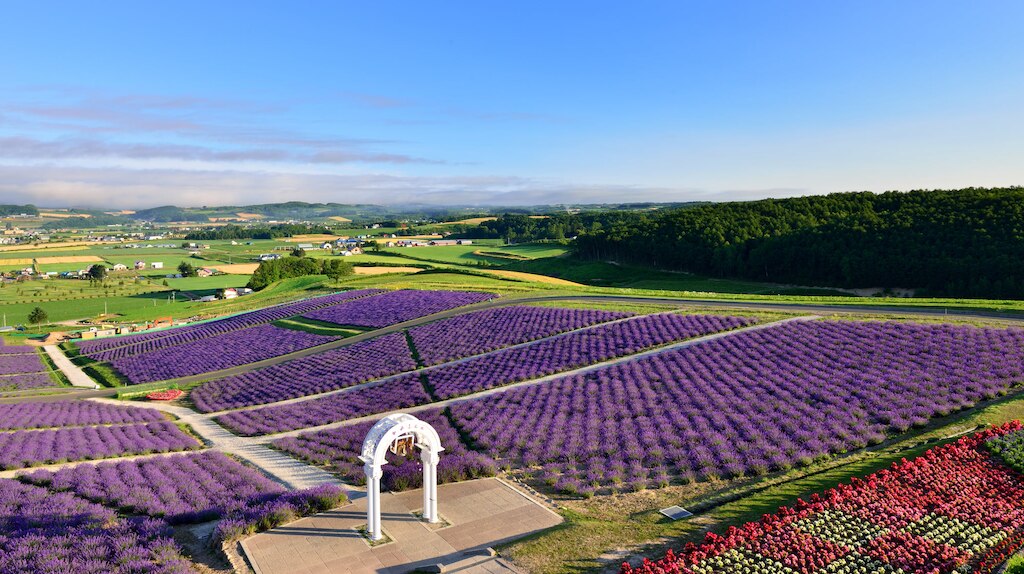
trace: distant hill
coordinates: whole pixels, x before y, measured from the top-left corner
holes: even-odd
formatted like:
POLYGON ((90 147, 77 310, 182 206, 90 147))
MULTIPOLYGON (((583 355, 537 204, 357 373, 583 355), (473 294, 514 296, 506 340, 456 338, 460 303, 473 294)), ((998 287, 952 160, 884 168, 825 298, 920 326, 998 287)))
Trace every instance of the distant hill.
POLYGON ((1024 287, 1024 188, 872 193, 866 192, 713 204, 681 209, 623 213, 603 219, 601 227, 584 230, 575 243, 576 254, 584 258, 616 261, 719 276, 808 285, 847 287, 900 287, 921 289, 919 294, 1023 299, 1024 287))

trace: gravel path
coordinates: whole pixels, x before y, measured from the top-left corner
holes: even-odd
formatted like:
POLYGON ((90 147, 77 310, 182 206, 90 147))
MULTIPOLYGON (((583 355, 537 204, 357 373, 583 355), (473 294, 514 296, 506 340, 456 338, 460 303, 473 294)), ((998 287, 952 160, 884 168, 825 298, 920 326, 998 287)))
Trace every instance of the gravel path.
POLYGON ((94 389, 100 389, 99 385, 87 375, 77 366, 72 363, 69 358, 54 345, 46 345, 42 348, 54 363, 68 379, 72 385, 77 388, 94 389))

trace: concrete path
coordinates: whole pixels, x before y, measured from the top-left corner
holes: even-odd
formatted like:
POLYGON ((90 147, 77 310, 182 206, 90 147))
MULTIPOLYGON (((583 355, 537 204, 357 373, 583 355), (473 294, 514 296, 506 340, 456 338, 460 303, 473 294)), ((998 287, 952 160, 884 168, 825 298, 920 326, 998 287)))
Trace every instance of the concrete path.
POLYGON ((381 501, 382 530, 390 541, 372 546, 355 529, 366 524, 366 502, 364 498, 334 510, 294 522, 248 538, 241 545, 256 574, 305 574, 320 573, 343 574, 400 574, 420 568, 443 564, 466 574, 511 573, 515 571, 493 556, 485 549, 560 524, 564 519, 536 500, 502 480, 490 478, 443 485, 439 486, 439 513, 444 522, 435 526, 421 521, 412 514, 422 508, 422 494, 420 490, 384 494, 381 501))
POLYGON ((73 364, 67 356, 54 345, 46 345, 42 347, 46 353, 58 368, 67 378, 74 387, 89 389, 99 389, 100 385, 83 372, 78 366, 73 364))
POLYGON ((188 424, 193 430, 211 449, 238 456, 254 465, 279 482, 291 489, 298 490, 326 484, 349 488, 346 484, 329 473, 319 468, 302 462, 281 452, 273 450, 251 439, 234 435, 208 417, 196 413, 189 408, 152 402, 146 403, 136 403, 111 399, 95 398, 89 400, 121 406, 156 409, 177 416, 180 422, 188 424))
POLYGON ((633 354, 623 356, 542 377, 490 389, 463 396, 416 406, 373 414, 338 422, 252 438, 256 442, 269 443, 280 438, 346 426, 377 419, 396 413, 413 413, 425 410, 445 407, 450 405, 473 400, 519 388, 545 383, 558 378, 586 373, 649 356, 672 351, 742 333, 772 328, 790 322, 816 320, 819 316, 812 315, 785 319, 717 333, 690 339, 633 354))

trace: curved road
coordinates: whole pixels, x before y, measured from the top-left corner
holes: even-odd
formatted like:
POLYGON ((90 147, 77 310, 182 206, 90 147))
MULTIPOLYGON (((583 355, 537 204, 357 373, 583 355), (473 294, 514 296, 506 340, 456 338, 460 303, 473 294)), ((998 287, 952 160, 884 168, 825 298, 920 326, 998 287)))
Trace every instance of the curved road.
MULTIPOLYGON (((668 297, 654 297, 619 295, 539 295, 516 298, 501 298, 445 311, 399 323, 314 347, 260 361, 226 369, 165 381, 181 384, 187 384, 242 374, 261 368, 351 345, 383 335, 397 332, 427 323, 476 311, 520 304, 558 301, 631 304, 650 303, 680 307, 712 307, 725 309, 823 314, 898 314, 902 316, 927 318, 954 317, 962 319, 1001 320, 1024 325, 1024 314, 1010 312, 872 305, 814 304, 732 301, 716 299, 680 299, 668 297)), ((69 391, 66 395, 0 399, 0 403, 43 401, 117 396, 117 389, 101 389, 86 391, 69 391)))

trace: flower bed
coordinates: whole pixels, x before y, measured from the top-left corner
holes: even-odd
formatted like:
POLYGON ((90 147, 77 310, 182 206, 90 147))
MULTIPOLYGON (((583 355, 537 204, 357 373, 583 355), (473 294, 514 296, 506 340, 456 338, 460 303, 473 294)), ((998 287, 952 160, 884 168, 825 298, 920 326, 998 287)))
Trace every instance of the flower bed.
POLYGON ((52 493, 42 488, 19 483, 12 480, 0 479, 0 572, 7 574, 21 573, 130 574, 182 574, 194 572, 190 563, 182 557, 165 524, 155 520, 118 520, 112 511, 67 493, 52 493))
POLYGON ((111 364, 134 384, 171 379, 226 369, 267 359, 330 342, 338 338, 282 328, 271 325, 260 325, 173 346, 111 360, 111 364))
POLYGON ((429 403, 431 399, 424 390, 416 374, 401 376, 383 383, 321 398, 286 405, 265 407, 251 410, 230 412, 217 418, 217 422, 239 434, 248 435, 269 434, 327 424, 361 416, 429 403))
POLYGON ((414 328, 409 331, 422 363, 428 365, 439 364, 456 358, 474 355, 612 320, 627 317, 629 313, 584 309, 574 309, 520 306, 512 306, 469 313, 414 328))
POLYGON ((163 518, 172 524, 206 521, 275 499, 286 489, 256 471, 219 452, 209 451, 147 459, 81 465, 56 471, 39 470, 26 475, 24 479, 57 491, 69 491, 92 501, 123 509, 128 512, 163 518))
POLYGON ((9 375, 0 375, 0 391, 10 391, 31 389, 55 387, 59 386, 51 376, 49 372, 39 372, 37 373, 32 373, 9 375))
POLYGON ((1011 432, 995 437, 986 442, 986 447, 1007 465, 1019 472, 1024 473, 1024 432, 1011 432))
POLYGON ((48 370, 42 361, 38 353, 33 352, 26 354, 14 354, 0 355, 0 375, 7 375, 44 372, 48 370))
POLYGON ((708 533, 702 545, 687 544, 680 552, 669 552, 663 560, 645 561, 636 568, 624 563, 622 574, 696 574, 727 572, 825 574, 872 572, 919 574, 949 574, 965 566, 976 574, 988 574, 1024 543, 1024 477, 1000 464, 981 446, 987 440, 1022 429, 1018 421, 931 450, 914 460, 897 463, 862 480, 857 479, 772 514, 721 534, 708 533))
MULTIPOLYGON (((331 467, 349 481, 360 486, 365 484, 363 464, 358 458, 361 453, 362 444, 369 430, 376 421, 363 423, 276 440, 274 445, 312 463, 331 467)), ((495 475, 497 468, 494 461, 478 453, 470 452, 462 442, 456 430, 439 409, 416 412, 416 417, 430 424, 438 433, 444 451, 441 455, 437 470, 439 483, 454 482, 467 479, 495 475)), ((407 457, 400 457, 390 452, 386 455, 389 463, 383 467, 382 488, 394 491, 418 488, 422 485, 422 469, 417 452, 407 457)))
POLYGON ((274 306, 199 324, 137 334, 75 342, 82 353, 101 361, 151 351, 178 344, 192 342, 233 331, 270 323, 282 319, 359 298, 381 293, 381 290, 366 289, 338 293, 274 306), (115 353, 106 352, 117 348, 115 353))
POLYGON ((337 324, 366 327, 379 328, 463 306, 488 300, 497 296, 493 293, 446 291, 399 290, 379 295, 369 299, 342 304, 306 313, 305 317, 337 324))
POLYGON ((88 401, 52 401, 0 405, 0 430, 28 429, 35 428, 84 426, 88 425, 154 422, 166 420, 163 414, 153 409, 125 407, 88 401))
POLYGON ((607 367, 579 376, 571 376, 454 405, 450 408, 455 421, 485 453, 536 473, 563 492, 587 494, 603 488, 632 489, 703 478, 754 475, 787 468, 882 441, 886 432, 899 432, 1005 392, 1024 378, 1024 331, 913 324, 817 321, 792 323, 736 335, 607 367))
POLYGON ((273 402, 340 389, 371 380, 413 370, 416 366, 403 334, 396 333, 242 374, 208 382, 191 391, 191 397, 198 409, 209 412, 273 402))
POLYGON ((19 354, 35 354, 39 349, 39 347, 28 345, 4 345, 0 341, 0 355, 19 354))
POLYGON ((153 392, 146 395, 146 399, 154 401, 173 401, 179 399, 184 396, 184 391, 177 389, 170 389, 166 390, 153 392))
POLYGON ((333 486, 325 485, 304 490, 285 493, 272 500, 239 508, 218 523, 212 537, 215 543, 223 543, 232 542, 301 518, 330 510, 345 503, 348 499, 341 489, 333 486))
POLYGON ((199 442, 169 422, 103 427, 83 427, 48 430, 24 430, 0 434, 0 469, 13 469, 69 461, 97 459, 136 454, 174 451, 200 448, 199 442))
POLYGON ((596 327, 578 332, 572 332, 533 344, 488 354, 451 365, 442 366, 430 371, 428 377, 438 397, 445 399, 556 373, 618 357, 629 355, 660 345, 745 326, 749 321, 743 318, 704 315, 656 314, 596 327))

